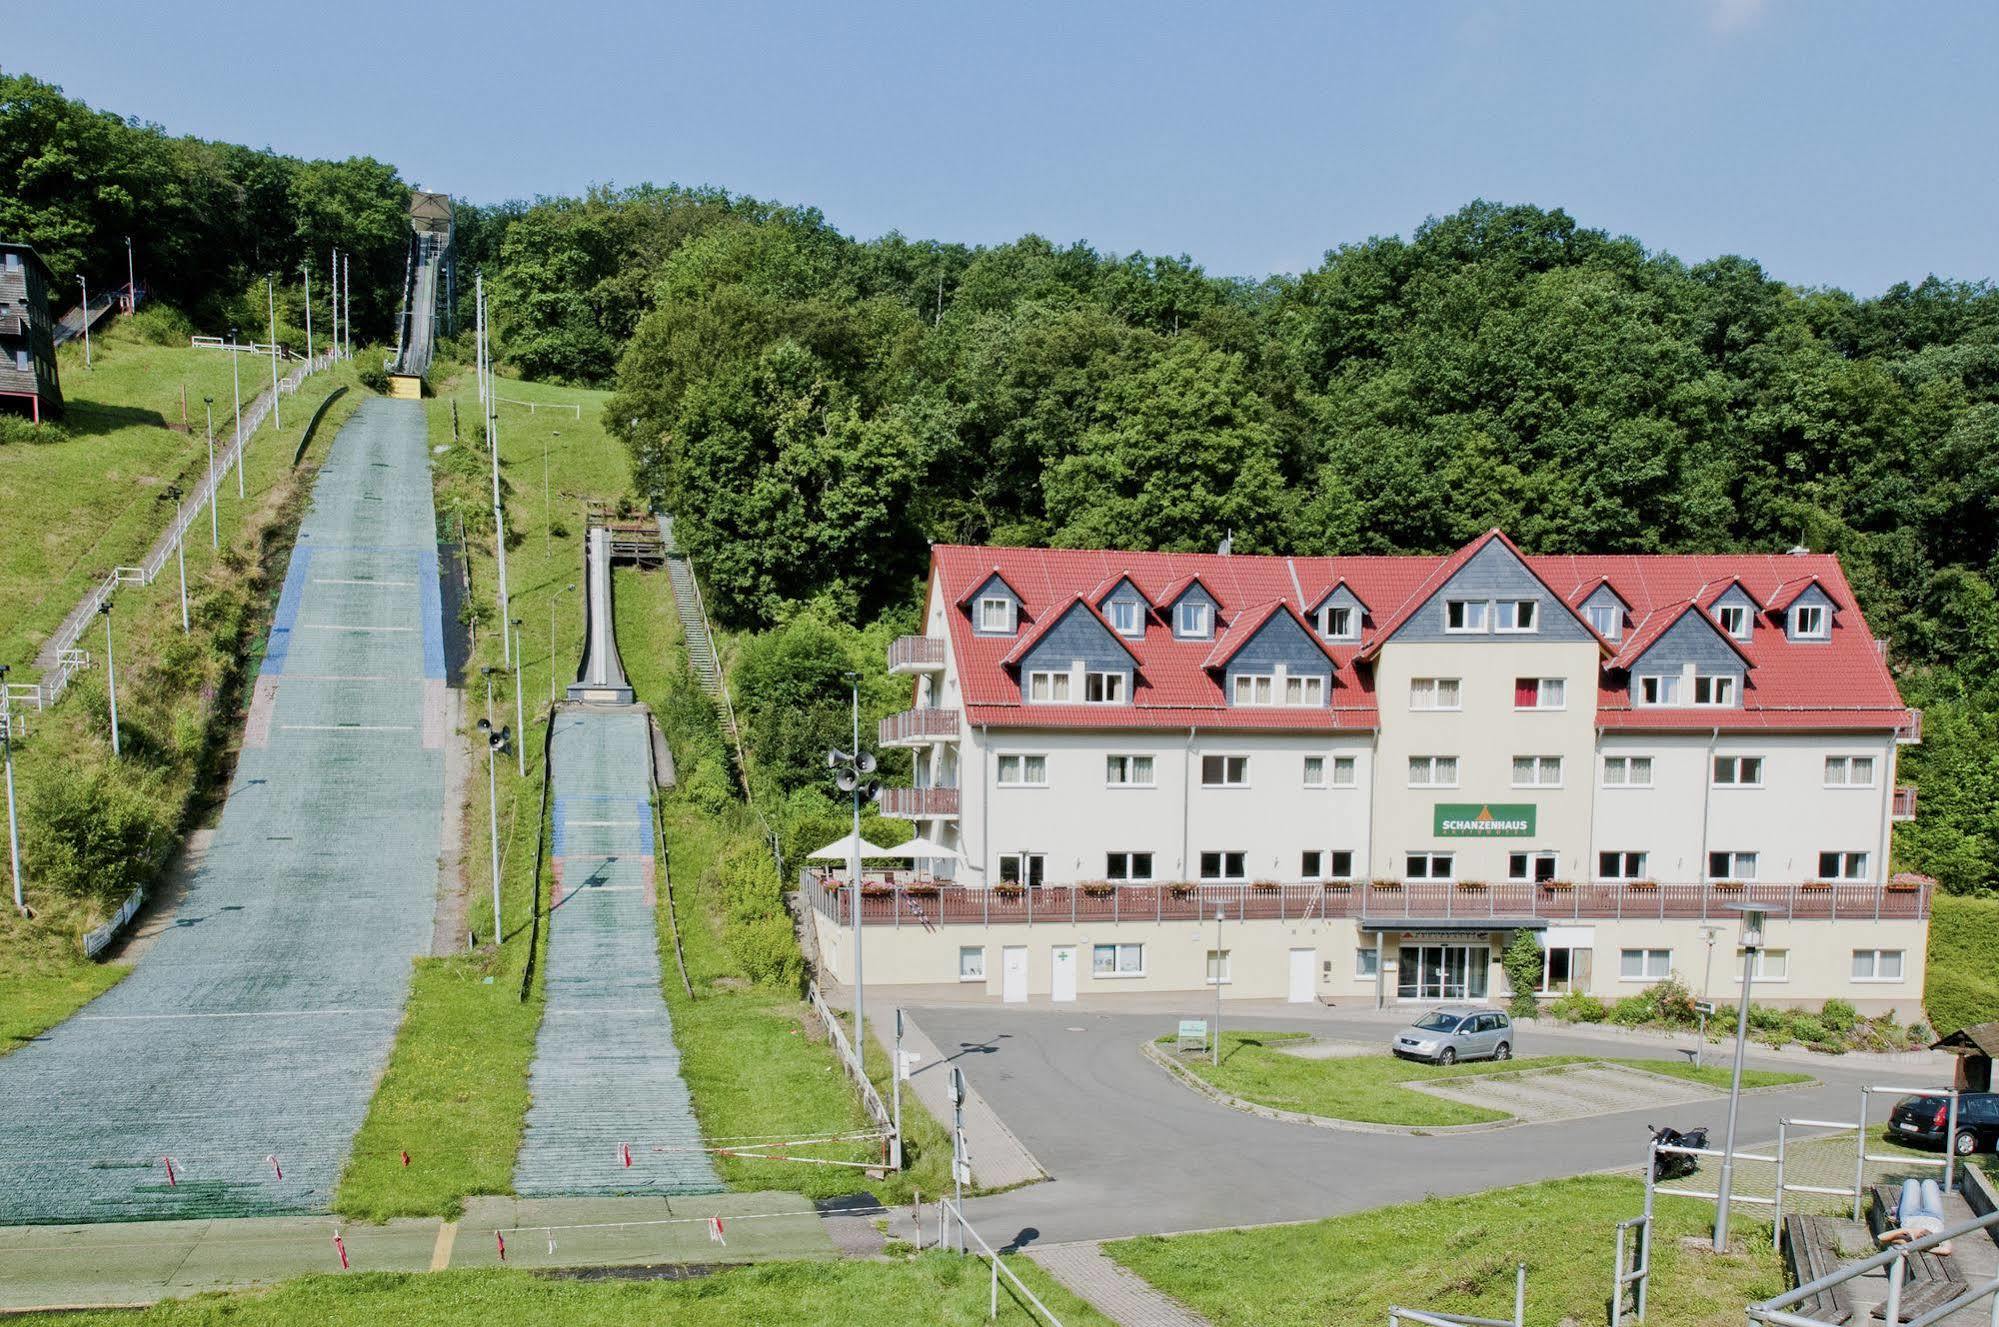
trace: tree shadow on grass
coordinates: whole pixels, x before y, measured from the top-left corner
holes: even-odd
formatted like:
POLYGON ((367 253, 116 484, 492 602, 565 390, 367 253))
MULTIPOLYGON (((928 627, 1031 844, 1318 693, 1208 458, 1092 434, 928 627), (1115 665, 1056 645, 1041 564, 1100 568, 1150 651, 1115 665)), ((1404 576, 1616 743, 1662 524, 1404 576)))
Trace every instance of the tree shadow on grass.
POLYGON ((66 404, 61 422, 65 434, 72 440, 105 435, 130 427, 150 427, 165 430, 169 428, 167 418, 159 411, 134 407, 70 400, 66 404))

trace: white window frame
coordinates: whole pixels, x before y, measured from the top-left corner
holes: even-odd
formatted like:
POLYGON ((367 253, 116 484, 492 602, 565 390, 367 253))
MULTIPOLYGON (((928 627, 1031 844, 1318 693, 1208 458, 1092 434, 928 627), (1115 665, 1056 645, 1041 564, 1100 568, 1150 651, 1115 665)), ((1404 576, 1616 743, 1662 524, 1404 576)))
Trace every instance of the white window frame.
POLYGON ((1113 753, 1106 756, 1106 786, 1110 788, 1155 788, 1155 757, 1146 753, 1113 753), (1123 762, 1123 778, 1118 778, 1116 762, 1123 762), (1139 779, 1139 764, 1144 761, 1145 778, 1139 779))
MULTIPOLYGON (((1757 950, 1753 980, 1755 984, 1789 983, 1789 947, 1776 947, 1757 950)), ((1746 950, 1737 948, 1731 965, 1735 984, 1741 985, 1746 950)))
POLYGON ((1708 871, 1707 879, 1712 882, 1733 882, 1752 883, 1756 881, 1760 860, 1757 851, 1723 850, 1710 850, 1708 852, 1708 861, 1704 864, 1708 871), (1716 874, 1712 869, 1716 857, 1726 857, 1730 871, 1716 874), (1749 868, 1747 872, 1737 869, 1746 861, 1749 868))
POLYGON ((1411 755, 1409 759, 1408 788, 1455 788, 1459 786, 1459 763, 1456 755, 1411 755), (1444 762, 1449 762, 1449 777, 1447 781, 1439 776, 1444 762), (1423 779, 1418 778, 1419 769, 1425 771, 1423 779))
POLYGON ((1327 789, 1326 757, 1322 755, 1305 755, 1303 759, 1303 787, 1311 789, 1327 789))
POLYGON ((1599 603, 1586 606, 1585 611, 1589 625, 1601 636, 1608 640, 1618 640, 1621 636, 1621 620, 1624 609, 1615 601, 1608 603, 1599 603))
POLYGON ((1854 983, 1871 984, 1892 984, 1906 981, 1908 968, 1905 951, 1901 948, 1871 947, 1853 949, 1849 979, 1854 983), (1892 954, 1895 960, 1896 973, 1892 976, 1881 975, 1885 959, 1892 954), (1862 975, 1860 970, 1862 955, 1867 955, 1867 975, 1862 975))
POLYGON ((1715 788, 1736 788, 1759 789, 1764 786, 1765 758, 1760 755, 1721 754, 1713 757, 1710 769, 1711 786, 1715 788), (1754 766, 1754 778, 1744 778, 1744 767, 1753 761, 1754 766), (1721 778, 1721 771, 1724 766, 1730 770, 1730 776, 1726 779, 1721 778))
POLYGON ((1252 673, 1244 672, 1235 674, 1232 682, 1231 703, 1238 706, 1270 706, 1277 702, 1276 673, 1252 673))
POLYGON ((1409 707, 1411 711, 1426 712, 1454 712, 1462 710, 1462 679, 1454 677, 1411 677, 1409 707))
POLYGON ((1439 882, 1450 883, 1455 881, 1455 852, 1435 850, 1410 850, 1404 854, 1404 882, 1439 882), (1410 868, 1418 859, 1426 862, 1424 874, 1412 874, 1410 868), (1436 868, 1441 862, 1443 874, 1436 874, 1436 868))
POLYGON ((1010 597, 999 595, 980 596, 978 604, 979 634, 1009 635, 1014 633, 1016 620, 1014 602, 1010 597), (996 607, 999 613, 1000 625, 990 625, 989 614, 996 607))
POLYGON ((1146 976, 1146 965, 1145 944, 1141 942, 1098 942, 1092 944, 1092 978, 1102 980, 1134 979, 1146 976), (1100 971, 1097 967, 1097 956, 1099 952, 1108 949, 1112 954, 1112 970, 1100 971), (1138 967, 1128 970, 1122 966, 1126 951, 1136 951, 1138 967))
POLYGON ((1070 704, 1073 688, 1071 673, 1067 670, 1032 670, 1028 676, 1028 685, 1023 690, 1023 699, 1032 704, 1070 704), (1045 696, 1035 694, 1045 680, 1047 684, 1045 696))
POLYGON ((1753 630, 1753 613, 1749 606, 1740 602, 1717 605, 1716 614, 1717 625, 1724 633, 1737 640, 1750 640, 1753 630))
POLYGON ((1601 786, 1607 789, 1651 789, 1654 785, 1654 758, 1649 755, 1605 755, 1603 759, 1601 786), (1613 779, 1610 773, 1614 762, 1623 772, 1621 778, 1613 779), (1644 769, 1644 778, 1642 782, 1634 777, 1641 761, 1644 769))
POLYGON ((1511 787, 1518 789, 1535 788, 1558 789, 1564 786, 1564 758, 1559 755, 1517 755, 1512 758, 1511 775, 1511 787), (1521 761, 1534 761, 1533 775, 1530 781, 1523 782, 1519 765, 1521 761), (1550 782, 1546 775, 1551 766, 1554 777, 1550 782))
POLYGON ((1200 785, 1204 788, 1247 788, 1249 784, 1249 758, 1248 754, 1205 753, 1200 757, 1202 764, 1200 785), (1208 763, 1211 759, 1222 761, 1222 779, 1218 782, 1210 782, 1208 776, 1208 763), (1237 776, 1231 780, 1231 773, 1237 776))
POLYGON ((1285 686, 1284 705, 1292 707, 1319 707, 1325 703, 1325 692, 1326 678, 1319 674, 1287 675, 1285 686))
POLYGON ((1212 606, 1203 600, 1183 600, 1175 605, 1175 634, 1181 638, 1194 639, 1205 639, 1211 637, 1213 632, 1213 619, 1212 606))
POLYGON ((1672 972, 1672 951, 1670 947, 1664 948, 1645 946, 1620 948, 1618 981, 1629 983, 1655 983, 1669 977, 1672 972), (1638 975, 1628 975, 1626 959, 1631 955, 1640 955, 1638 975), (1663 958, 1663 963, 1655 969, 1654 958, 1663 958))
POLYGON ((1642 675, 1636 679, 1637 687, 1632 696, 1633 703, 1638 706, 1667 708, 1680 707, 1681 676, 1676 673, 1642 675), (1648 697, 1648 691, 1655 694, 1648 697))
POLYGON ((1154 880, 1155 854, 1148 850, 1106 851, 1106 879, 1115 883, 1148 884, 1154 880), (1112 870, 1112 858, 1124 858, 1125 875, 1118 875, 1112 870), (1141 875, 1138 871, 1140 857, 1144 859, 1145 872, 1141 875))
POLYGON ((1497 600, 1494 607, 1493 628, 1495 634, 1538 634, 1540 618, 1538 598, 1520 599, 1497 600), (1525 609, 1526 625, 1518 624, 1525 609))
POLYGON ((1790 611, 1790 635, 1795 640, 1816 641, 1829 640, 1831 615, 1827 606, 1821 603, 1795 604, 1790 611), (1815 615, 1812 620, 1816 624, 1809 629, 1804 625, 1807 614, 1815 615))
POLYGON ((1357 788, 1357 758, 1350 755, 1337 755, 1332 757, 1329 769, 1329 786, 1337 788, 1357 788))
POLYGON ((1831 883, 1866 883, 1870 878, 1871 854, 1864 850, 1818 850, 1816 866, 1820 868, 1814 879, 1831 883), (1831 874, 1824 871, 1826 857, 1834 857, 1836 870, 1831 874))
POLYGON ((1047 755, 1043 753, 997 753, 995 757, 995 770, 994 781, 996 786, 1012 788, 1048 788, 1047 771, 1047 755), (1039 762, 1039 779, 1029 778, 1030 762, 1039 762), (1008 778, 1010 768, 1014 773, 1014 777, 1008 778))
POLYGON ((1515 678, 1515 711, 1566 711, 1566 678, 1539 677, 1535 678, 1515 678), (1521 705, 1518 699, 1518 682, 1532 680, 1536 685, 1536 696, 1534 705, 1521 705))
POLYGON ((1444 607, 1444 629, 1447 634, 1489 634, 1493 613, 1491 601, 1481 599, 1446 599, 1444 607), (1459 625, 1452 625, 1453 609, 1461 620, 1459 625))
POLYGON ((1644 851, 1618 850, 1598 850, 1596 866, 1597 870, 1596 878, 1605 882, 1629 882, 1649 879, 1649 854, 1644 851), (1604 858, 1616 858, 1616 869, 1613 873, 1604 871, 1604 858))
POLYGON ((1325 879, 1326 849, 1305 849, 1301 851, 1300 866, 1300 882, 1311 883, 1319 882, 1325 879))
POLYGON ((985 945, 960 945, 959 950, 959 964, 958 981, 963 982, 982 982, 986 981, 985 945), (977 955, 976 971, 968 971, 966 960, 969 955, 977 955))
POLYGON ((1358 612, 1354 605, 1328 605, 1321 611, 1320 634, 1326 640, 1347 641, 1358 638, 1358 612), (1335 625, 1334 614, 1345 614, 1344 623, 1335 625))
POLYGON ((1219 950, 1210 948, 1205 951, 1204 960, 1204 984, 1208 986, 1227 985, 1233 984, 1230 969, 1231 950, 1224 948, 1219 950))
POLYGON ((1226 850, 1202 850, 1197 854, 1198 878, 1203 883, 1244 883, 1248 881, 1247 861, 1248 855, 1246 850, 1226 850), (1217 873, 1211 874, 1207 871, 1205 857, 1216 856, 1217 873), (1238 868, 1237 873, 1230 874, 1231 864, 1238 868), (1239 860, 1231 863, 1231 858, 1239 860))
POLYGON ((1356 874, 1356 855, 1352 849, 1331 849, 1326 851, 1325 863, 1326 879, 1334 881, 1352 881, 1356 874), (1341 868, 1340 858, 1345 858, 1344 869, 1341 868))
POLYGON ((1708 674, 1696 673, 1691 701, 1695 707, 1734 708, 1737 702, 1739 679, 1733 674, 1708 674), (1705 684, 1709 698, 1704 700, 1700 697, 1705 684))
POLYGON ((1370 946, 1356 946, 1355 953, 1354 975, 1356 979, 1374 980, 1378 977, 1379 969, 1380 951, 1370 946))
POLYGON ((1849 755, 1829 755, 1825 757, 1824 787, 1831 789, 1873 789, 1876 785, 1877 758, 1870 754, 1853 754, 1849 755), (1856 762, 1865 762, 1867 772, 1865 782, 1853 780, 1853 773, 1856 762), (1835 768, 1839 773, 1839 777, 1834 778, 1835 768))
POLYGON ((1559 874, 1559 853, 1554 850, 1538 849, 1515 849, 1508 852, 1506 877, 1509 882, 1534 883, 1543 879, 1555 879, 1559 874), (1537 868, 1544 860, 1551 866, 1550 874, 1545 877, 1541 876, 1537 868), (1523 869, 1523 873, 1515 874, 1516 859, 1523 869))
POLYGON ((996 879, 1002 883, 1008 878, 1003 866, 1008 857, 1015 859, 1018 864, 1015 883, 1023 889, 1036 887, 1033 883, 1035 872, 1032 865, 1038 861, 1041 867, 1041 879, 1045 886, 1047 875, 1047 854, 1041 851, 1023 850, 1012 850, 998 854, 996 879))
POLYGON ((1114 630, 1124 637, 1141 637, 1144 631, 1143 607, 1135 600, 1128 598, 1113 599, 1110 605, 1111 611, 1110 619, 1114 630))
POLYGON ((1090 670, 1085 673, 1084 699, 1086 704, 1099 705, 1121 705, 1127 702, 1128 674, 1120 670, 1090 670), (1092 698, 1092 689, 1102 692, 1099 696, 1092 698))

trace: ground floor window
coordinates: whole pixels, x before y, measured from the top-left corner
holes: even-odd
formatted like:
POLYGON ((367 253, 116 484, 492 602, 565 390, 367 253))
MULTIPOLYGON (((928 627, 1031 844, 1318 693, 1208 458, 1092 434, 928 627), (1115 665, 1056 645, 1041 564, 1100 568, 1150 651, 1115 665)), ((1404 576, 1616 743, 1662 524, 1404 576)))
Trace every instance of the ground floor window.
POLYGON ((1488 994, 1489 948, 1485 945, 1402 945, 1399 950, 1398 977, 1398 997, 1402 999, 1425 1000, 1477 999, 1488 994))
POLYGON ((1671 973, 1671 950, 1663 948, 1625 948, 1620 953, 1620 979, 1628 981, 1656 981, 1665 979, 1671 973))
POLYGON ((1593 973, 1593 950, 1588 947, 1552 947, 1544 951, 1544 963, 1540 992, 1546 994, 1563 994, 1572 991, 1588 992, 1593 973))
POLYGON ((1246 853, 1242 851, 1204 851, 1199 855, 1200 877, 1203 881, 1212 882, 1240 881, 1246 879, 1246 853))
POLYGON ((964 981, 985 980, 985 949, 979 946, 964 946, 959 948, 959 980, 964 981))
POLYGON ((1610 851, 1599 853, 1598 875, 1606 881, 1625 880, 1643 880, 1647 873, 1647 853, 1634 851, 1610 851))
POLYGON ((1379 951, 1371 947, 1357 947, 1355 953, 1354 973, 1356 977, 1372 980, 1379 975, 1379 951))
POLYGON ((1031 888, 1041 888, 1045 879, 1045 853, 1010 853, 999 856, 999 879, 1002 884, 1024 885, 1031 888))
POLYGON ((1140 883, 1153 880, 1153 854, 1149 852, 1113 852, 1107 854, 1107 879, 1122 883, 1131 882, 1140 883))
MULTIPOLYGON (((1753 978, 1757 982, 1783 982, 1788 980, 1788 949, 1762 949, 1757 952, 1753 978)), ((1740 985, 1743 962, 1747 951, 1738 949, 1735 956, 1734 979, 1740 985)))
POLYGON ((1554 880, 1557 874, 1558 856, 1555 852, 1542 851, 1538 852, 1513 852, 1508 855, 1508 880, 1544 882, 1554 880))
POLYGON ((1144 974, 1144 945, 1138 943, 1100 944, 1092 946, 1092 970, 1094 976, 1135 976, 1144 974))
POLYGON ((1904 952, 1898 949, 1855 949, 1852 954, 1852 980, 1862 982, 1870 981, 1887 982, 1902 981, 1904 973, 1904 952))
POLYGON ((1820 879, 1831 880, 1864 881, 1868 878, 1868 853, 1862 852, 1821 851, 1818 855, 1818 874, 1820 879))
POLYGON ((1433 880, 1448 881, 1454 878, 1454 856, 1449 853, 1411 853, 1406 856, 1405 867, 1405 878, 1409 880, 1433 880))
POLYGON ((1230 951, 1209 949, 1206 953, 1206 983, 1210 985, 1228 984, 1231 980, 1230 969, 1230 951))

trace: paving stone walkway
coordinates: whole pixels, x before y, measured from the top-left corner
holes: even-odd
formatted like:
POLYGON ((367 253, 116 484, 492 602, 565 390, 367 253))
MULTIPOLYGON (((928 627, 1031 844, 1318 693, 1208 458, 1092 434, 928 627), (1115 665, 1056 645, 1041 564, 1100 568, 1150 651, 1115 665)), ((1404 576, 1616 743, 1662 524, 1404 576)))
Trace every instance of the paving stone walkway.
POLYGON ((1063 1285, 1121 1327, 1208 1327, 1208 1321, 1107 1257, 1098 1241, 1028 1248, 1027 1255, 1063 1285))
MULTIPOLYGON (((978 1089, 979 1057, 975 1055, 966 1070, 967 1093, 964 1108, 966 1145, 975 1182, 985 1189, 1002 1189, 1046 1179, 1047 1173, 1028 1149, 1008 1130, 978 1089)), ((917 1056, 908 1086, 927 1109, 948 1131, 952 1115, 947 1086, 949 1060, 917 1023, 914 1015, 905 1013, 903 1049, 917 1056)), ((893 1053, 894 1022, 892 1009, 882 1009, 867 1016, 868 1027, 888 1055, 893 1053)), ((827 987, 828 1000, 851 1009, 847 988, 827 987)))

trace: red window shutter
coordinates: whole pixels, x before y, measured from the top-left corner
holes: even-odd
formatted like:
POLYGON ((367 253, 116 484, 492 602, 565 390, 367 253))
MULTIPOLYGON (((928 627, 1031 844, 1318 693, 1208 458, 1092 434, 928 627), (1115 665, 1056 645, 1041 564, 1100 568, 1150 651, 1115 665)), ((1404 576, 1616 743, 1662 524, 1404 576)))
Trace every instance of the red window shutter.
POLYGON ((1534 678, 1522 678, 1516 680, 1515 691, 1515 707, 1530 708, 1538 707, 1539 687, 1539 680, 1534 678))

